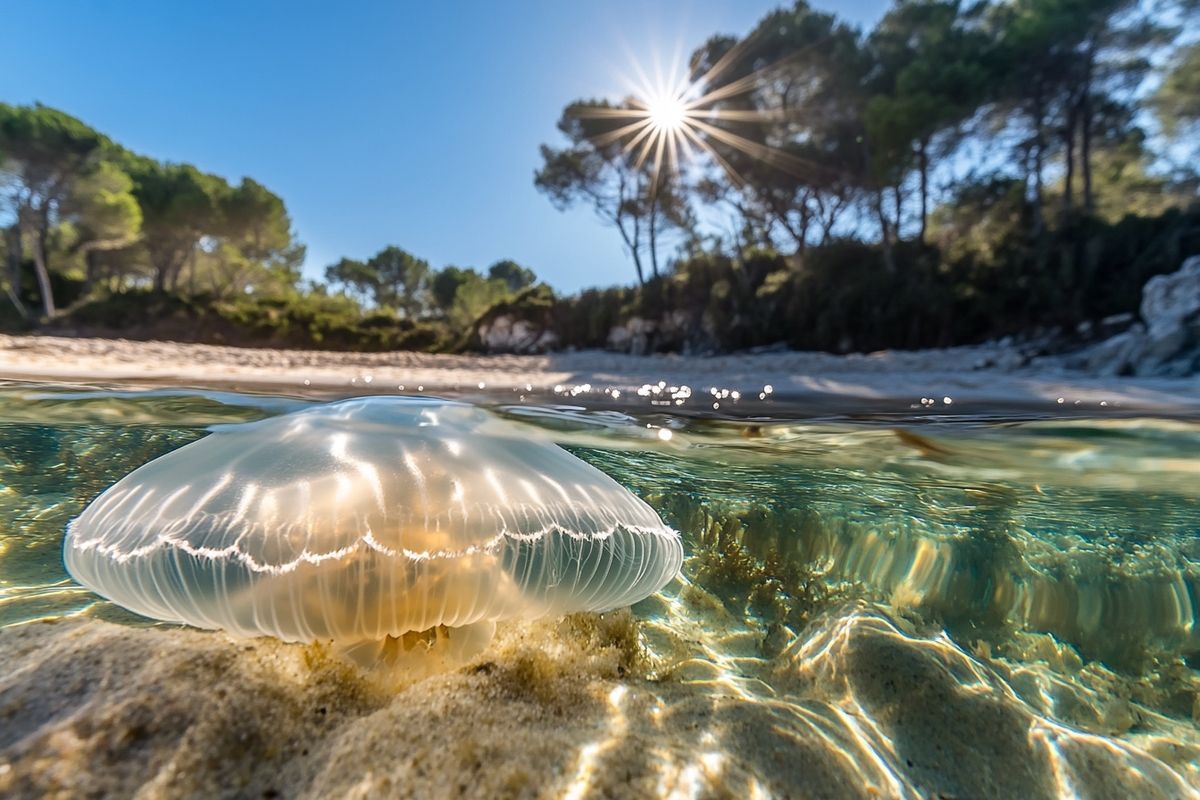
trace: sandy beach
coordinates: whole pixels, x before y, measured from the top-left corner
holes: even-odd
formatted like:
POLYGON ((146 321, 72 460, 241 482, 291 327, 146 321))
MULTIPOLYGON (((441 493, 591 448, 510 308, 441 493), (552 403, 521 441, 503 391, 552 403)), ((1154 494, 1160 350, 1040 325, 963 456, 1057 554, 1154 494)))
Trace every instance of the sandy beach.
POLYGON ((0 336, 0 377, 10 379, 145 385, 202 386, 340 395, 378 393, 439 393, 469 396, 524 395, 550 402, 575 399, 603 405, 618 391, 622 407, 673 405, 686 410, 708 410, 715 401, 723 414, 771 413, 762 402, 791 402, 822 411, 899 410, 935 405, 946 412, 989 406, 1138 410, 1183 414, 1200 408, 1200 379, 1104 378, 1068 371, 1044 361, 1033 365, 1013 348, 993 345, 849 355, 786 351, 705 356, 634 356, 596 350, 532 356, 504 355, 451 355, 408 352, 366 353, 264 349, 161 342, 39 336, 0 336), (688 394, 675 403, 667 389, 672 386, 688 387, 688 394))

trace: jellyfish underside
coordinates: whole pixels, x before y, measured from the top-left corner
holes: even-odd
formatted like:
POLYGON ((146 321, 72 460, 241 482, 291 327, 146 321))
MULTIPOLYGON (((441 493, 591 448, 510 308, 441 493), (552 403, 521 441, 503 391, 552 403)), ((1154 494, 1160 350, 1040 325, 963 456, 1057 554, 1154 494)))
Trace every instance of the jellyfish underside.
POLYGON ((145 616, 248 636, 270 635, 291 642, 331 641, 335 650, 360 665, 422 671, 460 664, 488 646, 498 621, 617 608, 656 592, 677 573, 683 555, 678 536, 651 509, 607 476, 552 444, 532 438, 491 414, 460 404, 392 398, 369 398, 337 403, 245 425, 227 427, 136 470, 99 497, 69 528, 64 557, 69 571, 80 583, 145 616))
POLYGON ((441 625, 422 631, 410 631, 397 636, 388 635, 382 639, 333 643, 336 653, 366 670, 400 670, 406 674, 440 672, 466 663, 487 648, 495 634, 496 622, 481 621, 456 627, 441 625))

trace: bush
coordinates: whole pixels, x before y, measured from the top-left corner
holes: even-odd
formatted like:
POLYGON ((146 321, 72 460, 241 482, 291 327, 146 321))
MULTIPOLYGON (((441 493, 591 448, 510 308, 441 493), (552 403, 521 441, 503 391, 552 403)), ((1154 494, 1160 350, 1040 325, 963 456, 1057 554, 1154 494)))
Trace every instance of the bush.
POLYGON ((388 311, 363 316, 357 305, 343 296, 300 292, 274 297, 241 296, 221 301, 205 294, 187 297, 146 289, 104 295, 86 299, 48 326, 52 330, 140 339, 167 339, 176 341, 257 346, 373 351, 396 350, 444 350, 449 339, 444 324, 400 318, 388 311))
MULTIPOLYGON (((558 297, 547 285, 537 285, 496 303, 463 331, 444 319, 408 319, 386 309, 365 314, 353 300, 341 295, 294 291, 275 296, 242 295, 222 300, 205 295, 183 297, 144 289, 91 297, 76 303, 50 329, 135 338, 329 349, 446 351, 479 346, 478 325, 504 314, 554 332, 562 348, 605 348, 612 330, 637 317, 647 322, 637 347, 650 350, 725 351, 786 342, 792 348, 841 352, 957 345, 1051 329, 1072 330, 1081 322, 1139 309, 1142 286, 1151 276, 1176 270, 1186 257, 1200 252, 1200 206, 1149 217, 1130 216, 1113 223, 1077 214, 1036 236, 1029 234, 1028 214, 1002 185, 983 212, 963 207, 957 220, 945 214, 927 246, 907 241, 893 246, 889 264, 880 246, 846 238, 808 249, 802 257, 786 258, 770 250, 748 250, 736 256, 704 252, 676 263, 672 272, 636 288, 587 289, 571 297, 558 297)), ((80 284, 57 277, 56 289, 64 298, 79 293, 80 284)), ((19 326, 15 313, 0 319, 19 326)))

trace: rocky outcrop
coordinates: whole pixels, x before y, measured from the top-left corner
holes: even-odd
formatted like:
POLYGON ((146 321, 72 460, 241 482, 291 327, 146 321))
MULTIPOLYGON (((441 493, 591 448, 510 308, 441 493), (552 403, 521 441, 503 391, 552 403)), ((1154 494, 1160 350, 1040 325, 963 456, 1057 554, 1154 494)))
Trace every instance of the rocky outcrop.
POLYGON ((637 355, 643 355, 652 351, 655 339, 659 331, 659 325, 656 321, 639 317, 632 317, 627 320, 611 328, 607 337, 606 344, 607 349, 637 355))
POLYGON ((505 353, 528 354, 543 353, 556 348, 559 342, 559 336, 547 327, 530 320, 519 318, 506 314, 502 314, 481 322, 477 331, 483 349, 490 353, 505 353))
POLYGON ((667 351, 677 351, 685 355, 710 354, 719 350, 718 339, 711 317, 706 314, 698 316, 683 310, 671 310, 656 320, 635 316, 611 327, 606 340, 606 349, 636 355, 667 351))
POLYGON ((1079 353, 1071 365, 1099 375, 1134 375, 1144 377, 1183 377, 1200 373, 1200 255, 1186 260, 1177 272, 1153 277, 1145 284, 1140 311, 1142 322, 1079 353))

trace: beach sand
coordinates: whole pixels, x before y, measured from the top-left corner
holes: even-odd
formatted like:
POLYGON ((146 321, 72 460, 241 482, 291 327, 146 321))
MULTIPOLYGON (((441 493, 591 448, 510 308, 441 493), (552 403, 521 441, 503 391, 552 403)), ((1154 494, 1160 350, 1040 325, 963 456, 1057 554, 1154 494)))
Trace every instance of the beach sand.
POLYGON ((990 345, 919 351, 888 351, 844 356, 804 352, 741 353, 717 356, 633 356, 595 350, 532 356, 500 355, 448 355, 405 352, 363 353, 261 349, 177 343, 57 337, 0 335, 0 378, 153 385, 255 388, 269 391, 344 394, 416 392, 477 396, 603 402, 616 390, 622 407, 636 406, 643 386, 645 406, 671 405, 670 398, 647 390, 657 384, 691 387, 691 397, 671 407, 707 411, 717 401, 723 414, 771 413, 758 397, 766 385, 772 388, 765 402, 799 404, 814 412, 919 408, 923 398, 941 407, 948 396, 963 411, 964 405, 1020 407, 1147 410, 1162 414, 1200 409, 1200 376, 1186 379, 1103 378, 1032 366, 1013 348, 990 345), (710 396, 711 388, 739 391, 740 400, 710 396))

